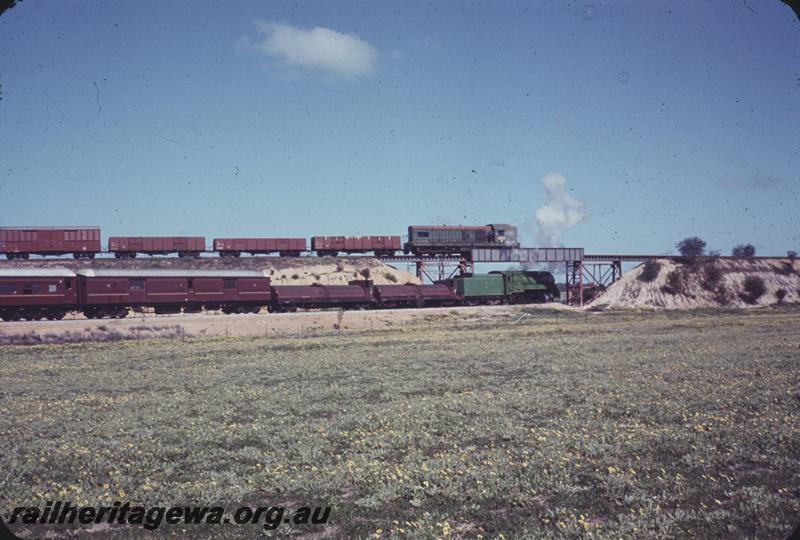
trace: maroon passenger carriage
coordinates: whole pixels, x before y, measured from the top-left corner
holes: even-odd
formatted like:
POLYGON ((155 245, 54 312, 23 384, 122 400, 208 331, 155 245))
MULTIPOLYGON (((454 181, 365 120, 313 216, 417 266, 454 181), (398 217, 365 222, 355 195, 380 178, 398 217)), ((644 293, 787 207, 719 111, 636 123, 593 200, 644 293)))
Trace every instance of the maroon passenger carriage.
POLYGON ((0 269, 0 318, 6 321, 50 319, 51 320, 62 319, 67 312, 75 310, 77 298, 76 289, 76 276, 72 271, 65 268, 45 268, 41 269, 0 269))
POLYGON ((260 271, 236 270, 227 271, 87 269, 77 271, 79 286, 79 302, 86 318, 125 317, 129 309, 151 307, 158 313, 199 312, 203 309, 219 309, 226 313, 256 313, 270 304, 272 297, 269 278, 260 271))

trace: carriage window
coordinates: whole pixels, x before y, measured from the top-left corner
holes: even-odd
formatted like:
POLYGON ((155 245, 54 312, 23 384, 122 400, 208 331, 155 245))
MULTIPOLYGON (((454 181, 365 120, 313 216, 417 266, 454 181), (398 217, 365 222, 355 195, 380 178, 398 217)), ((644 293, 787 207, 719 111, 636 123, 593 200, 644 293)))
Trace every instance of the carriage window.
POLYGON ((0 284, 0 294, 15 294, 16 292, 16 285, 10 284, 0 284))
POLYGON ((72 289, 72 279, 70 278, 66 278, 65 281, 65 288, 68 290, 72 289))
POLYGON ((48 292, 53 293, 57 292, 57 285, 55 284, 49 284, 48 287, 48 292))
POLYGON ((223 288, 226 289, 236 289, 236 280, 234 279, 225 279, 223 283, 223 288))
POLYGON ((193 289, 193 279, 188 279, 188 289, 193 289))
POLYGON ((130 281, 130 289, 133 290, 144 290, 145 288, 145 284, 144 280, 139 279, 135 279, 130 281))
POLYGON ((416 235, 420 238, 429 238, 429 232, 427 231, 419 231, 416 235))
POLYGON ((24 284, 23 287, 23 294, 25 295, 29 295, 33 294, 33 285, 31 284, 24 284))

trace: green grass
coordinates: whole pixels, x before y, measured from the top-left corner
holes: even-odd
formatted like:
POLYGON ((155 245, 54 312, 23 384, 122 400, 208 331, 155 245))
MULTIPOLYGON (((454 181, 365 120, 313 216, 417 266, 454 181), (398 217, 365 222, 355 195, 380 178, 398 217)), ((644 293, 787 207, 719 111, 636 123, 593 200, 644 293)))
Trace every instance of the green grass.
MULTIPOLYGON (((623 313, 580 316, 533 311, 517 322, 466 324, 437 331, 435 323, 365 335, 296 339, 153 341, 0 348, 0 511, 5 517, 13 507, 66 498, 78 504, 110 504, 119 499, 145 504, 332 505, 331 522, 327 528, 281 526, 273 535, 301 535, 319 531, 333 537, 572 537, 597 538, 732 537, 785 538, 800 519, 800 315, 795 308, 753 312, 623 313)), ((161 534, 250 538, 265 533, 259 526, 191 526, 159 529, 161 534)), ((139 537, 140 528, 107 530, 102 536, 139 537)), ((42 537, 46 529, 32 526, 29 533, 42 537)))

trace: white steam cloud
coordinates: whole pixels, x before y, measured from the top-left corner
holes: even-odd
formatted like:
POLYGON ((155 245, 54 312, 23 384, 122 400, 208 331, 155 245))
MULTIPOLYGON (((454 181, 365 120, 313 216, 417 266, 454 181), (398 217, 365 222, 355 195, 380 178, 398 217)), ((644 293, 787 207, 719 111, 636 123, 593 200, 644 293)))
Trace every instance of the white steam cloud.
POLYGON ((560 245, 560 239, 562 234, 569 229, 585 221, 588 217, 584 203, 574 198, 566 192, 566 178, 561 174, 554 171, 545 175, 541 180, 547 197, 546 204, 537 209, 535 215, 537 226, 536 240, 539 247, 555 247, 560 245))

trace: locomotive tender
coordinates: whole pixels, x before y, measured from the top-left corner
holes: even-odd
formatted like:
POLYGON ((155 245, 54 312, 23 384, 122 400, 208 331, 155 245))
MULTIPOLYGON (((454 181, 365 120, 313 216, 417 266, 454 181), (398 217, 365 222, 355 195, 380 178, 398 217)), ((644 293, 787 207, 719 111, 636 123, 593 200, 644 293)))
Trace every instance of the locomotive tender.
MULTIPOLYGON (((311 249, 319 256, 335 256, 341 253, 372 253, 376 256, 394 256, 398 251, 419 256, 430 255, 455 255, 468 256, 472 248, 518 247, 517 228, 511 225, 490 224, 485 226, 408 226, 408 241, 403 245, 400 236, 315 236, 311 238, 311 249)), ((94 258, 96 254, 102 253, 100 227, 36 227, 22 228, 0 227, 0 254, 5 254, 8 259, 28 259, 30 255, 55 256, 72 254, 74 258, 94 258)), ((206 249, 206 239, 202 236, 113 236, 108 239, 108 253, 113 253, 116 258, 134 258, 137 254, 162 255, 177 253, 179 257, 199 257, 206 249)), ((211 249, 221 257, 239 257, 242 253, 259 254, 277 253, 284 257, 296 257, 308 250, 306 238, 214 238, 211 249)))
POLYGON ((346 285, 285 286, 272 284, 269 276, 265 271, 239 270, 166 270, 82 269, 74 272, 65 268, 22 269, 0 269, 0 318, 6 321, 50 319, 61 319, 69 312, 81 312, 88 318, 119 318, 127 316, 130 310, 152 309, 156 313, 199 312, 203 310, 220 310, 224 313, 256 313, 265 308, 272 312, 294 311, 298 309, 349 308, 359 309, 543 302, 560 297, 552 276, 547 272, 507 271, 480 275, 462 276, 428 285, 375 285, 371 280, 355 280, 346 285))

